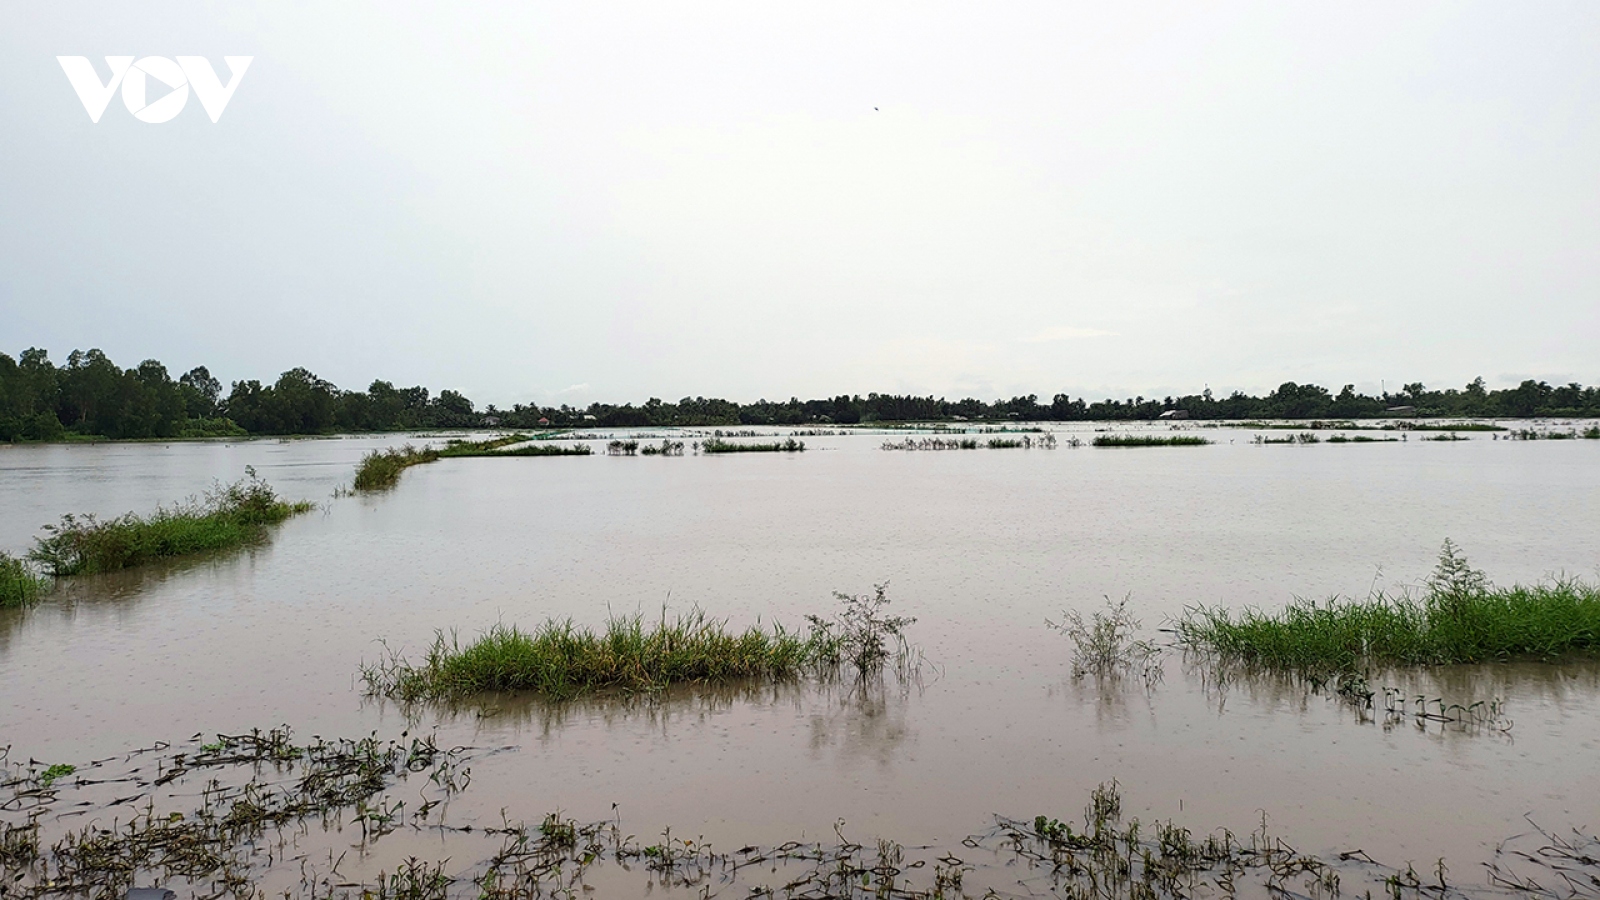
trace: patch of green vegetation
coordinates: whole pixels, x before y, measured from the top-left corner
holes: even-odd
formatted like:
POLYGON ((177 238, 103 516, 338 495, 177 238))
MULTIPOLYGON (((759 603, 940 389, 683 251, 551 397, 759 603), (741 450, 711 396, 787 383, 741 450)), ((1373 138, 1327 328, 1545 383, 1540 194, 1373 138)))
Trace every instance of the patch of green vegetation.
POLYGON ((532 435, 516 433, 478 441, 468 441, 457 439, 449 439, 444 447, 437 452, 440 458, 450 457, 454 458, 499 455, 502 448, 532 440, 532 435))
POLYGON ((353 485, 356 491, 368 491, 388 489, 396 485, 402 472, 408 467, 435 461, 439 458, 439 451, 428 448, 415 448, 409 444, 402 447, 371 451, 363 456, 358 466, 353 485))
POLYGON ((73 764, 58 763, 48 766, 38 777, 38 782, 41 787, 48 788, 58 780, 76 773, 76 768, 73 764))
POLYGON ((1465 441, 1470 439, 1461 436, 1453 431, 1449 432, 1430 435, 1424 437, 1421 439, 1425 441, 1442 442, 1452 442, 1465 441))
POLYGON ((713 436, 699 443, 701 452, 711 454, 757 452, 801 452, 805 450, 805 442, 790 438, 782 442, 764 443, 734 443, 713 436))
POLYGON ((1325 602, 1297 601, 1275 614, 1249 608, 1236 615, 1222 609, 1192 608, 1177 625, 1180 637, 1188 646, 1213 653, 1224 660, 1316 677, 1352 672, 1365 665, 1437 665, 1523 658, 1552 659, 1567 655, 1600 656, 1600 588, 1573 580, 1497 589, 1446 541, 1437 567, 1420 597, 1375 594, 1366 600, 1332 599, 1325 602))
POLYGON ((55 576, 110 572, 140 565, 158 559, 239 546, 262 537, 265 527, 314 508, 310 502, 290 502, 280 499, 273 488, 248 469, 249 477, 229 485, 216 487, 202 499, 159 509, 144 518, 133 513, 101 522, 93 514, 80 517, 68 514, 58 524, 45 526, 48 535, 37 539, 29 557, 55 576))
POLYGON ((1091 444, 1096 447, 1147 447, 1170 446, 1199 446, 1213 443, 1208 438, 1188 435, 1130 435, 1102 434, 1095 436, 1091 444))
POLYGON ((865 679, 893 662, 901 677, 910 674, 919 660, 905 640, 905 631, 916 619, 887 615, 886 585, 878 585, 871 595, 835 594, 843 609, 831 618, 808 614, 809 631, 794 633, 775 623, 768 631, 756 625, 741 632, 698 611, 648 624, 640 614, 610 618, 600 632, 578 626, 570 620, 550 620, 530 632, 499 624, 468 645, 439 632, 421 664, 413 665, 396 652, 360 669, 367 693, 406 701, 455 700, 490 691, 527 691, 560 700, 595 691, 655 692, 680 683, 717 683, 748 679, 785 680, 806 675, 826 675, 848 665, 865 679))
POLYGON ((36 599, 48 585, 48 580, 35 573, 25 560, 16 558, 0 550, 0 609, 25 605, 36 599))
POLYGON ((641 614, 611 618, 600 633, 565 621, 549 621, 530 632, 499 624, 466 646, 440 633, 421 664, 415 667, 396 656, 361 670, 368 693, 393 697, 402 701, 456 699, 487 691, 529 691, 559 699, 597 690, 654 691, 682 682, 715 682, 747 678, 786 679, 812 669, 836 650, 824 636, 795 634, 776 626, 769 631, 754 627, 741 632, 730 631, 725 623, 698 612, 647 625, 641 614))

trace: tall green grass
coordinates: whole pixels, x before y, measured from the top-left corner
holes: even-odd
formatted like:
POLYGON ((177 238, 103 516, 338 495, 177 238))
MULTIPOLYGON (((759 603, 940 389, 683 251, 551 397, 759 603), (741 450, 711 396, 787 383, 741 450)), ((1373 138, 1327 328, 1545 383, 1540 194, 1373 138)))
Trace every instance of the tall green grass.
POLYGON ((805 443, 791 438, 781 442, 765 443, 737 443, 725 441, 716 437, 712 437, 700 442, 700 451, 709 454, 756 452, 801 452, 805 450, 805 443))
POLYGON ((402 447, 371 451, 364 456, 358 465, 353 485, 356 491, 368 491, 388 489, 396 485, 402 472, 411 466, 432 462, 439 458, 439 452, 429 448, 420 449, 407 445, 402 447))
POLYGON ((385 490, 395 486, 404 470, 412 466, 430 463, 442 458, 495 457, 590 456, 591 449, 585 444, 568 445, 534 444, 520 447, 512 446, 533 440, 532 436, 518 433, 477 441, 450 440, 443 448, 416 448, 410 445, 368 452, 358 465, 353 487, 357 491, 385 490))
POLYGON ((1100 434, 1093 439, 1092 445, 1096 447, 1146 447, 1169 446, 1198 446, 1213 443, 1208 439, 1198 436, 1184 435, 1163 436, 1159 435, 1132 435, 1100 434))
POLYGON ((59 524, 44 526, 48 536, 38 538, 29 557, 55 576, 109 572, 137 566, 157 559, 238 546, 260 538, 266 527, 313 508, 310 502, 286 502, 269 485, 252 474, 249 478, 212 490, 203 499, 161 508, 147 517, 130 513, 104 522, 91 515, 65 515, 59 524))
POLYGON ((1298 600, 1274 614, 1251 608, 1239 613, 1201 607, 1189 610, 1177 626, 1180 639, 1190 647, 1214 653, 1225 660, 1315 676, 1353 671, 1367 665, 1435 665, 1529 658, 1551 659, 1569 655, 1600 656, 1600 587, 1573 580, 1498 588, 1469 566, 1447 541, 1439 567, 1420 596, 1375 594, 1364 600, 1336 598, 1321 602, 1298 600))
POLYGON ((571 621, 549 621, 530 632, 500 624, 466 646, 440 633, 419 666, 393 655, 361 670, 368 692, 406 701, 456 699, 487 691, 532 691, 557 700, 596 690, 651 691, 684 682, 715 682, 751 678, 782 679, 795 677, 841 655, 835 638, 815 630, 809 635, 791 633, 776 625, 769 631, 755 627, 739 632, 729 630, 724 622, 696 613, 647 624, 641 614, 610 619, 601 632, 578 627, 571 621))
POLYGON ((0 550, 0 609, 24 605, 35 600, 48 584, 47 579, 40 577, 26 562, 0 550))

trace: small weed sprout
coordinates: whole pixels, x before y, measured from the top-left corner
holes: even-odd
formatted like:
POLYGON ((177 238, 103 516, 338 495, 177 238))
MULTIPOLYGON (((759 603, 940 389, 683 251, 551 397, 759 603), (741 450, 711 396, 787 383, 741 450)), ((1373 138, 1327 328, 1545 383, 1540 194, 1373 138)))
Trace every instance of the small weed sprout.
POLYGON ((1152 642, 1135 639, 1141 623, 1127 611, 1128 597, 1116 602, 1106 599, 1105 609, 1093 612, 1088 622, 1078 611, 1065 611, 1060 622, 1046 620, 1048 626, 1066 635, 1074 644, 1073 678, 1081 678, 1090 674, 1096 677, 1113 677, 1136 671, 1149 681, 1160 674, 1160 648, 1152 642))
POLYGON ((916 618, 887 615, 887 607, 891 601, 886 596, 887 583, 874 585, 874 594, 852 595, 835 591, 834 595, 845 607, 831 620, 814 615, 807 615, 815 645, 827 648, 833 663, 848 663, 863 677, 880 672, 886 662, 893 658, 902 668, 913 654, 905 638, 905 629, 916 622, 916 618))

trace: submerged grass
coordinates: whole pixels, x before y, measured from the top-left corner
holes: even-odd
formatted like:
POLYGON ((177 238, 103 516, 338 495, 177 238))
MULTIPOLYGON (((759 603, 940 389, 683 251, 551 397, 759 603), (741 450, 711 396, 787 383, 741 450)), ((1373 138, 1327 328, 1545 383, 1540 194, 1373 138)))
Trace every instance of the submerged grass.
POLYGON ((421 665, 413 665, 395 651, 360 669, 367 693, 406 701, 459 700, 488 691, 530 691, 558 701, 593 691, 656 692, 681 683, 717 683, 754 679, 776 681, 853 669, 863 685, 892 665, 899 678, 912 677, 920 664, 920 654, 906 641, 906 631, 916 619, 888 614, 887 584, 879 584, 872 594, 853 595, 834 592, 840 607, 832 617, 807 615, 808 630, 792 632, 777 624, 737 631, 697 610, 669 620, 664 609, 660 619, 649 624, 641 614, 609 618, 601 632, 578 626, 570 620, 550 620, 530 632, 499 624, 464 647, 454 635, 438 634, 421 665))
POLYGON ((371 451, 364 456, 358 465, 353 485, 356 491, 368 491, 388 489, 396 485, 402 472, 410 466, 432 462, 439 458, 439 452, 429 448, 416 448, 410 445, 371 451))
POLYGON ((698 612, 647 624, 641 614, 611 618, 600 632, 577 626, 571 620, 547 622, 530 632, 499 624, 465 647, 453 636, 438 635, 421 666, 412 666, 396 655, 361 670, 368 692, 406 701, 456 699, 488 691, 532 691, 558 700, 597 690, 654 691, 681 682, 716 682, 749 678, 781 679, 799 676, 840 653, 835 638, 815 630, 809 635, 788 632, 780 626, 733 631, 723 622, 698 612))
POLYGON ((356 491, 384 490, 394 487, 405 469, 415 465, 430 463, 442 458, 495 457, 590 456, 591 449, 585 444, 569 445, 531 444, 521 447, 511 446, 531 441, 536 437, 519 433, 478 441, 450 440, 442 449, 418 448, 409 445, 372 451, 364 456, 358 466, 353 486, 356 491))
POLYGON ((132 513, 102 522, 92 515, 65 515, 59 524, 44 526, 48 536, 38 538, 28 557, 56 576, 110 572, 137 566, 157 559, 235 547, 259 538, 266 527, 313 508, 310 502, 290 502, 280 499, 272 487, 251 472, 247 478, 212 490, 202 499, 159 509, 147 517, 132 513))
POLYGON ((41 577, 23 560, 0 551, 0 609, 24 605, 35 600, 48 584, 47 579, 41 577))
POLYGON ((700 442, 700 451, 709 454, 751 452, 801 452, 805 450, 805 443, 791 438, 781 442, 765 443, 736 443, 725 441, 717 437, 712 437, 700 442))
POLYGON ((1178 624, 1179 637, 1189 646, 1217 654, 1224 660, 1319 677, 1356 670, 1364 665, 1438 665, 1528 658, 1551 659, 1569 655, 1600 656, 1600 588, 1574 580, 1495 588, 1447 542, 1437 569, 1420 597, 1375 594, 1364 600, 1334 598, 1324 602, 1296 601, 1276 614, 1250 608, 1236 615, 1224 609, 1193 608, 1178 624))
POLYGON ((1092 445, 1096 447, 1146 447, 1169 446, 1198 446, 1212 443, 1209 439, 1197 436, 1183 435, 1164 436, 1160 435, 1134 435, 1100 434, 1093 439, 1092 445))

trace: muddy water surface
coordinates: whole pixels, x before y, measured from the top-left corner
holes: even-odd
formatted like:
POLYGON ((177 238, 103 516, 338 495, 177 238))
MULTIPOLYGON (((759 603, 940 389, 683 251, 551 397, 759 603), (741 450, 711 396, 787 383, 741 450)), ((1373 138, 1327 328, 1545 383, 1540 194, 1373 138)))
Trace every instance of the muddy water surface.
POLYGON ((1246 679, 1221 684, 1172 656, 1159 683, 1102 685, 1070 678, 1070 645, 1044 621, 1126 595, 1150 633, 1191 604, 1258 605, 1420 583, 1446 536, 1499 583, 1600 571, 1600 441, 1560 441, 1257 446, 1248 430, 1218 430, 1207 448, 882 452, 880 434, 808 438, 804 455, 453 459, 409 470, 392 493, 332 499, 362 453, 406 438, 0 448, 0 549, 24 550, 39 526, 64 512, 146 510, 254 468, 287 495, 325 503, 246 551, 64 584, 33 609, 0 613, 0 745, 48 761, 88 760, 158 741, 287 722, 300 734, 344 735, 438 728, 442 742, 516 748, 475 762, 473 787, 451 811, 462 822, 538 817, 557 807, 582 820, 621 814, 639 834, 670 826, 732 845, 825 837, 842 817, 857 836, 882 834, 910 844, 953 844, 1003 815, 1075 815, 1097 782, 1119 779, 1128 812, 1248 833, 1266 811, 1275 829, 1313 853, 1361 848, 1388 864, 1454 859, 1465 872, 1531 816, 1556 826, 1600 824, 1600 670, 1590 664, 1481 666, 1385 677, 1406 695, 1503 700, 1511 731, 1371 721, 1292 684, 1246 679), (739 625, 831 611, 833 591, 862 592, 883 581, 928 660, 918 681, 864 693, 811 685, 684 692, 654 703, 588 700, 557 708, 510 696, 408 718, 361 695, 355 672, 387 645, 416 652, 441 628, 469 637, 497 622, 531 625, 551 616, 597 625, 611 612, 701 609, 739 625))

